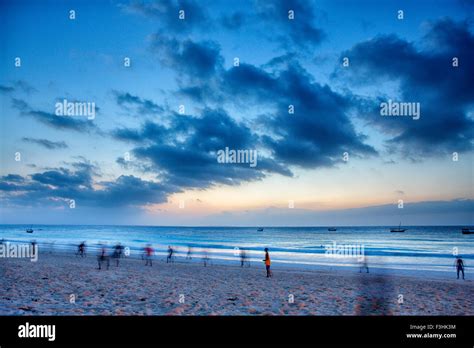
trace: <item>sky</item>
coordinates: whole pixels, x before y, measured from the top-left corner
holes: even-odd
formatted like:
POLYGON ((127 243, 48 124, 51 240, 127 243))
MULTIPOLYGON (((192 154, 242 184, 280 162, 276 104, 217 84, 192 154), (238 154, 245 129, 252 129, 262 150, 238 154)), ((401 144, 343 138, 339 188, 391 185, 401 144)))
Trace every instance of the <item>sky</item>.
POLYGON ((474 116, 474 2, 469 0, 395 1, 210 0, 114 1, 58 1, 4 0, 0 2, 0 147, 0 223, 260 226, 405 225, 474 225, 473 152, 474 116), (389 102, 419 105, 419 115, 382 116, 381 105, 389 102), (256 152, 256 166, 243 158, 239 163, 219 162, 218 152, 227 150, 256 152), (94 114, 58 114, 57 102, 93 104, 94 114))

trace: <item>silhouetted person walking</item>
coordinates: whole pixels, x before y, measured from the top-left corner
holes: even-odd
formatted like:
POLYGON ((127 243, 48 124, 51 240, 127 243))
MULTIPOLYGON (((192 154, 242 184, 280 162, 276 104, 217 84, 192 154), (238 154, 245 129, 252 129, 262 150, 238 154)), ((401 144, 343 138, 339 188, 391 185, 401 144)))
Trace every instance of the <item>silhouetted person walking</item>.
POLYGON ((188 250, 186 258, 187 260, 191 260, 192 258, 192 249, 190 245, 188 248, 188 250))
POLYGON ((207 267, 207 265, 210 261, 210 258, 209 258, 207 250, 204 250, 203 252, 204 256, 203 254, 203 259, 204 267, 207 267))
POLYGON ((86 246, 85 241, 84 241, 80 243, 78 247, 78 250, 76 255, 78 255, 82 257, 85 257, 85 252, 86 246))
POLYGON ((119 265, 119 261, 122 256, 123 250, 123 246, 119 243, 115 246, 114 251, 112 256, 116 261, 116 267, 120 266, 119 265))
MULTIPOLYGON (((241 267, 244 267, 245 262, 247 261, 247 257, 246 253, 244 249, 241 249, 240 255, 241 267)), ((250 262, 248 265, 250 266, 250 262)))
POLYGON ((367 274, 368 272, 369 274, 369 269, 367 259, 364 255, 360 261, 359 266, 359 273, 361 273, 363 269, 365 269, 367 274))
POLYGON ((172 260, 174 250, 173 250, 171 246, 169 246, 168 249, 168 254, 166 262, 169 263, 169 262, 171 263, 173 259, 172 260))
POLYGON ((108 271, 110 264, 109 254, 108 256, 107 254, 107 250, 105 246, 101 245, 100 245, 99 249, 98 260, 98 264, 99 268, 97 269, 101 270, 102 268, 102 263, 105 262, 106 262, 106 268, 108 271))
POLYGON ((456 257, 455 265, 457 272, 457 279, 459 279, 459 275, 461 271, 462 274, 462 278, 464 281, 465 277, 464 270, 465 266, 463 261, 462 258, 458 257, 457 259, 456 257))

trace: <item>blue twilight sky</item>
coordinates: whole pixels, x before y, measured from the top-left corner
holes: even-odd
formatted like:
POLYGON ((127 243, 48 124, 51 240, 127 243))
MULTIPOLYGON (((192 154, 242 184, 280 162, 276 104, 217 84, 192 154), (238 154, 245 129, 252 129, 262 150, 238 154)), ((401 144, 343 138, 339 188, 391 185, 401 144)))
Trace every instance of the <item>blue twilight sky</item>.
POLYGON ((470 0, 371 1, 231 0, 211 1, 183 0, 140 1, 0 1, 0 110, 1 114, 0 223, 77 223, 177 225, 334 225, 427 224, 473 224, 474 38, 473 20, 474 2, 470 0), (380 104, 388 101, 420 104, 420 118, 381 116, 380 104), (56 114, 56 102, 61 101, 95 103, 95 117, 56 114), (217 162, 219 149, 258 151, 258 164, 217 162))

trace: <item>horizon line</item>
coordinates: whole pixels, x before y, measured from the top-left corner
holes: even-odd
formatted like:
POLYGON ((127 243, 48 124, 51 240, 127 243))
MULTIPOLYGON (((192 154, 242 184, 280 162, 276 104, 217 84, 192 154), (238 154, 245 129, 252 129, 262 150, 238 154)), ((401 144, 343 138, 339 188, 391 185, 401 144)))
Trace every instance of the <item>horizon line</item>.
MULTIPOLYGON (((15 223, 0 223, 0 226, 22 226, 26 225, 33 226, 103 226, 126 227, 163 227, 186 228, 202 228, 206 227, 219 228, 335 228, 358 227, 388 227, 399 226, 397 225, 285 225, 247 225, 243 226, 229 225, 139 225, 117 224, 63 224, 53 223, 49 224, 15 223)), ((415 225, 401 225, 405 227, 459 227, 474 226, 474 224, 467 225, 463 224, 445 224, 441 225, 433 224, 417 224, 415 225)))

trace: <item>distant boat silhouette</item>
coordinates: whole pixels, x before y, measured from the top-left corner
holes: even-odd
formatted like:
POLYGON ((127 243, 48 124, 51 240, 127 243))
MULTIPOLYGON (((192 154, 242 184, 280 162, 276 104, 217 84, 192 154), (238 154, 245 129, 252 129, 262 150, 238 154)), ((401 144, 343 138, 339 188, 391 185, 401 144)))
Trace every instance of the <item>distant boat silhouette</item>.
POLYGON ((332 228, 328 228, 328 231, 337 231, 337 228, 331 227, 332 228))
POLYGON ((263 228, 258 228, 257 231, 263 231, 265 229, 263 228))
POLYGON ((404 232, 408 229, 402 229, 401 227, 401 223, 400 221, 399 228, 393 228, 389 231, 392 232, 404 232))
POLYGON ((474 234, 474 230, 468 229, 470 228, 462 228, 462 234, 474 234))
POLYGON ((31 227, 27 229, 26 228, 26 233, 33 233, 34 231, 31 227))

